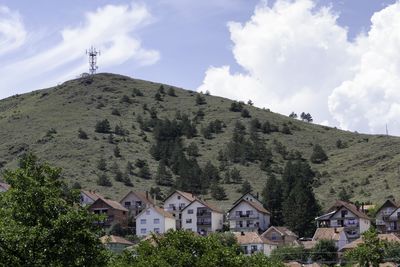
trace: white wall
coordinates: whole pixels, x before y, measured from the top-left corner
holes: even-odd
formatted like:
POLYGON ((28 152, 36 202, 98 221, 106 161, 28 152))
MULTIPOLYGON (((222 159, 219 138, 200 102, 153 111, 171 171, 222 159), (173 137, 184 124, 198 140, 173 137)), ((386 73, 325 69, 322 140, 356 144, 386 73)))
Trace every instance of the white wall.
POLYGON ((265 244, 264 245, 264 253, 266 256, 270 256, 272 251, 277 248, 277 245, 265 244))
POLYGON ((179 208, 182 204, 183 207, 185 207, 190 204, 190 201, 185 198, 176 192, 175 193, 171 195, 168 199, 165 200, 164 205, 164 210, 165 210, 170 212, 175 212, 173 211, 169 209, 170 204, 173 204, 176 208, 176 212, 179 212, 179 208))
POLYGON ((145 208, 147 203, 145 202, 144 202, 134 194, 131 192, 123 199, 120 202, 121 205, 127 208, 130 209, 136 208, 136 203, 140 201, 142 205, 141 208, 141 209, 145 208), (130 207, 126 206, 125 206, 125 202, 130 202, 130 207))
POLYGON ((157 228, 159 233, 163 233, 167 230, 174 227, 175 220, 171 218, 167 218, 167 223, 165 217, 157 212, 153 207, 149 207, 136 217, 136 235, 139 236, 146 236, 152 232, 156 232, 157 228), (158 218, 158 222, 157 224, 157 220, 158 218))
POLYGON ((218 230, 222 230, 223 224, 223 217, 225 216, 221 213, 217 213, 219 212, 212 211, 211 220, 212 221, 211 230, 214 232, 218 230))
POLYGON ((197 201, 195 201, 188 207, 184 210, 182 212, 182 229, 189 230, 190 230, 197 233, 198 232, 197 227, 197 208, 202 207, 204 207, 204 205, 197 201), (191 223, 187 222, 187 220, 191 220, 191 223), (192 211, 192 214, 189 214, 189 211, 192 211))
POLYGON ((259 222, 259 227, 264 230, 265 230, 269 227, 270 221, 270 217, 268 214, 264 214, 258 211, 247 203, 245 202, 241 202, 241 203, 231 210, 229 214, 229 220, 230 228, 233 229, 237 229, 236 224, 237 221, 242 221, 244 226, 244 228, 246 228, 246 224, 248 220, 253 222, 253 226, 256 222, 259 222), (252 211, 252 215, 248 218, 244 217, 240 219, 236 219, 232 220, 233 217, 236 217, 236 212, 241 210, 242 214, 246 214, 246 211, 252 211), (255 217, 259 217, 256 220, 255 217))
POLYGON ((360 234, 364 233, 366 231, 370 228, 371 225, 370 220, 366 219, 362 219, 361 217, 360 221, 360 225, 359 230, 360 228, 360 234))
POLYGON ((252 254, 251 252, 252 246, 256 246, 257 248, 257 252, 253 252, 256 253, 264 253, 264 244, 255 243, 253 244, 241 244, 240 247, 243 248, 247 247, 247 251, 246 255, 250 255, 252 254))

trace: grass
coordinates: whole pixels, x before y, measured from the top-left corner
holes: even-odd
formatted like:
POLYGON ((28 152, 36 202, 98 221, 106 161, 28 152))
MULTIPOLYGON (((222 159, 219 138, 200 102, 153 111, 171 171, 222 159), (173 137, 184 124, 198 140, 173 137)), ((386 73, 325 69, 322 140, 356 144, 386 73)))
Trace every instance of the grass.
MULTIPOLYGON (((318 173, 319 186, 315 188, 315 192, 322 205, 326 206, 336 198, 341 186, 353 194, 352 200, 367 201, 380 204, 389 195, 397 196, 400 192, 400 175, 399 171, 400 149, 400 138, 389 136, 360 134, 303 122, 267 110, 245 105, 252 117, 245 119, 238 113, 229 111, 232 100, 219 97, 205 95, 206 105, 195 106, 196 92, 175 88, 176 97, 165 95, 160 102, 155 101, 154 96, 161 84, 110 74, 97 74, 91 84, 87 84, 81 79, 72 80, 53 88, 35 91, 30 93, 11 97, 0 101, 0 163, 4 169, 16 167, 18 156, 29 150, 51 164, 62 168, 65 179, 70 184, 77 181, 85 188, 97 190, 107 196, 118 200, 124 196, 128 190, 146 190, 155 185, 153 178, 147 181, 132 174, 133 188, 125 187, 122 183, 114 181, 113 174, 109 171, 105 172, 113 183, 112 187, 101 187, 95 183, 100 172, 96 167, 98 161, 102 156, 107 160, 109 168, 115 161, 124 170, 128 161, 135 162, 136 159, 146 159, 154 177, 158 163, 151 158, 149 151, 152 141, 152 133, 141 131, 136 119, 139 114, 145 118, 149 116, 149 112, 143 109, 143 105, 156 108, 159 117, 172 119, 178 110, 192 117, 200 108, 204 110, 205 116, 198 126, 198 136, 190 140, 184 140, 186 145, 195 142, 200 150, 199 164, 203 165, 209 160, 218 166, 217 154, 220 149, 224 149, 231 137, 234 124, 238 119, 247 126, 252 118, 257 118, 262 122, 267 121, 281 127, 284 122, 290 126, 292 134, 288 135, 278 132, 270 134, 259 134, 268 146, 273 147, 273 140, 281 141, 289 150, 299 150, 305 158, 309 158, 314 144, 320 144, 329 156, 329 160, 322 164, 313 164, 312 168, 318 173), (122 155, 121 159, 114 156, 115 144, 108 143, 108 135, 94 132, 96 122, 103 119, 108 119, 113 129, 117 123, 130 131, 128 136, 115 138, 122 155), (223 121, 227 126, 222 133, 209 140, 203 138, 199 132, 202 126, 215 119, 223 121), (88 135, 89 139, 78 139, 78 131, 81 127, 88 135), (348 145, 343 149, 336 148, 336 142, 339 138, 348 145), (134 88, 141 90, 145 96, 131 97, 134 88), (120 102, 124 95, 128 95, 132 103, 120 102), (111 115, 114 108, 120 112, 121 116, 111 115)), ((243 177, 251 183, 255 192, 260 194, 267 178, 266 173, 260 170, 257 163, 245 165, 236 165, 243 177)), ((228 195, 228 200, 217 202, 224 209, 228 209, 230 205, 239 195, 236 191, 240 185, 223 185, 228 195)), ((281 156, 274 152, 274 168, 279 172, 285 163, 281 156)), ((166 193, 170 188, 162 187, 166 193)), ((164 85, 166 92, 170 86, 164 85)))

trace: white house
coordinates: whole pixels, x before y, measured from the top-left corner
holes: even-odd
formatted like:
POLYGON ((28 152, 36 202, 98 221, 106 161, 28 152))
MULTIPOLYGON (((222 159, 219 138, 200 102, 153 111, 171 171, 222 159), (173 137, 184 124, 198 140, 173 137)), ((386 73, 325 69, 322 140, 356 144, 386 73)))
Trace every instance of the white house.
POLYGON ((376 223, 377 229, 379 233, 399 233, 400 231, 400 205, 396 203, 393 199, 387 199, 377 211, 376 214, 376 223))
POLYGON ((185 192, 176 190, 167 197, 164 201, 164 210, 168 212, 172 213, 176 220, 176 227, 177 229, 181 229, 182 223, 182 215, 181 211, 192 202, 195 200, 195 197, 190 193, 185 192))
POLYGON ((315 245, 317 241, 323 240, 331 240, 335 242, 336 247, 340 250, 347 244, 349 243, 349 241, 344 227, 339 227, 335 228, 317 228, 312 239, 312 242, 313 240, 315 245))
POLYGON ((263 233, 261 235, 265 243, 264 247, 264 251, 265 255, 270 256, 272 251, 276 248, 280 246, 289 245, 295 245, 299 244, 297 242, 298 236, 287 228, 282 226, 271 226, 263 233))
POLYGON ((222 229, 223 223, 223 211, 204 201, 197 198, 193 201, 182 210, 182 229, 189 230, 204 235, 208 234, 208 233, 217 231, 222 229))
POLYGON ((328 227, 333 228, 343 227, 350 242, 360 237, 360 233, 361 234, 369 229, 371 225, 369 217, 358 207, 353 204, 342 201, 337 201, 328 211, 328 213, 316 218, 318 228, 324 227, 328 227))
POLYGON ((103 196, 99 194, 95 191, 87 190, 81 190, 80 193, 80 202, 82 206, 85 206, 93 204, 97 199, 102 198, 103 198, 103 196))
POLYGON ((246 194, 239 199, 239 200, 235 202, 233 206, 228 212, 228 218, 231 231, 243 232, 250 231, 265 231, 269 227, 270 223, 270 212, 264 208, 262 204, 255 198, 248 197, 252 194, 246 194), (248 199, 245 199, 247 195, 248 199))
POLYGON ((256 253, 265 253, 264 249, 264 245, 265 245, 263 240, 259 234, 255 232, 233 232, 234 235, 238 243, 242 249, 244 253, 244 254, 249 255, 256 253))
POLYGON ((153 199, 151 197, 148 192, 136 192, 130 191, 120 200, 120 204, 122 205, 130 211, 133 216, 135 216, 139 214, 142 210, 151 205, 155 204, 153 199))
POLYGON ((156 233, 164 233, 170 229, 176 230, 176 222, 174 216, 170 213, 159 207, 155 206, 149 206, 141 212, 136 216, 136 235, 140 237, 149 235, 151 232, 156 233))

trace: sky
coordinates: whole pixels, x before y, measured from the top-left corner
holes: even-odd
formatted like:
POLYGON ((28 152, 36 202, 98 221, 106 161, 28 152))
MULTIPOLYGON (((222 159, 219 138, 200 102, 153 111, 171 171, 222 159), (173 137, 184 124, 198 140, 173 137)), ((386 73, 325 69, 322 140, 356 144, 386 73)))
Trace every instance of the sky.
POLYGON ((379 134, 386 133, 386 124, 390 135, 400 135, 400 43, 400 2, 395 0, 219 0, 208 1, 188 0, 65 0, 61 1, 43 0, 0 0, 0 98, 56 85, 88 71, 88 61, 84 51, 92 45, 101 50, 98 60, 99 72, 113 72, 136 78, 173 85, 187 89, 201 91, 232 99, 246 101, 250 99, 259 107, 264 107, 284 115, 305 112, 313 116, 314 122, 346 130, 379 134))

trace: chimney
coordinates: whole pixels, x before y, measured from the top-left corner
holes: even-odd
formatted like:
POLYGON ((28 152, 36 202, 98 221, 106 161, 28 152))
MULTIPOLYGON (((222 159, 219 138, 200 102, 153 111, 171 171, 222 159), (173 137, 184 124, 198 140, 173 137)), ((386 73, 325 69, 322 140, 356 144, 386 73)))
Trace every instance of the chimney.
POLYGON ((337 228, 335 226, 334 231, 334 233, 339 233, 337 228))
POLYGON ((256 193, 256 198, 259 199, 259 192, 256 193))
POLYGON ((241 231, 241 236, 244 236, 245 235, 244 231, 241 231))
POLYGON ((146 199, 149 199, 149 193, 150 192, 146 191, 146 199))

